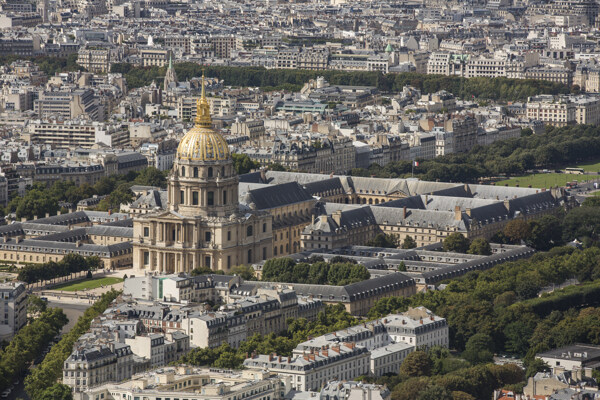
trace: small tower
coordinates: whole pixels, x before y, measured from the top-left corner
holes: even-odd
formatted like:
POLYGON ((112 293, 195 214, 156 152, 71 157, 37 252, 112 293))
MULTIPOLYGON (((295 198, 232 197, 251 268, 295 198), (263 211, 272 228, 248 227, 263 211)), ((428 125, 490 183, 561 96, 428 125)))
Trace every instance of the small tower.
POLYGON ((165 91, 170 89, 172 88, 176 88, 178 82, 176 73, 173 67, 172 60, 172 56, 170 56, 169 59, 169 64, 164 79, 164 83, 163 88, 165 91))

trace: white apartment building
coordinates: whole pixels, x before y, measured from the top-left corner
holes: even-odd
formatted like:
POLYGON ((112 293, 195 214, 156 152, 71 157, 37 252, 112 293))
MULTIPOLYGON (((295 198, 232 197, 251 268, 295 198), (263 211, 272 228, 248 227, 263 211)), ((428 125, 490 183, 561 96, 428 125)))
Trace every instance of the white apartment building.
POLYGON ((86 390, 94 386, 107 382, 117 382, 131 377, 134 372, 134 368, 133 353, 129 345, 114 342, 107 345, 100 345, 80 346, 74 350, 64 363, 63 370, 63 378, 62 383, 71 387, 75 393, 86 390))
POLYGON ((369 373, 375 376, 382 376, 387 373, 397 373, 406 356, 420 347, 429 347, 436 346, 449 347, 449 332, 446 320, 435 315, 424 307, 417 308, 410 308, 406 313, 388 315, 387 317, 317 337, 299 344, 293 351, 294 355, 299 356, 322 349, 326 349, 332 346, 347 343, 355 343, 356 346, 365 348, 370 352, 369 373))
POLYGON ((291 377, 291 387, 298 391, 318 390, 332 380, 348 380, 369 373, 369 351, 364 347, 358 346, 353 342, 347 342, 342 344, 334 344, 325 349, 313 350, 302 355, 293 355, 289 357, 278 356, 273 354, 265 355, 253 355, 244 361, 244 366, 250 370, 262 370, 266 369, 277 374, 282 377, 291 377))
POLYGON ((123 147, 129 145, 129 132, 125 126, 108 124, 83 120, 70 120, 62 122, 48 121, 43 121, 39 120, 30 122, 21 136, 25 140, 30 144, 43 144, 50 145, 54 148, 72 148, 77 147, 86 148, 90 148, 97 143, 103 143, 110 147, 123 147))
POLYGON ((6 283, 0 283, 0 340, 9 340, 13 337, 15 333, 27 324, 27 295, 24 282, 8 282, 6 283))
POLYGON ((528 98, 527 107, 527 118, 530 120, 538 120, 550 125, 561 127, 576 123, 576 106, 570 99, 563 97, 557 97, 550 95, 540 95, 528 98))
POLYGON ((130 381, 109 383, 77 393, 77 400, 135 400, 164 400, 168 399, 211 400, 256 399, 280 400, 290 389, 289 380, 282 379, 269 372, 251 370, 231 371, 226 371, 179 366, 154 370, 135 375, 130 381))

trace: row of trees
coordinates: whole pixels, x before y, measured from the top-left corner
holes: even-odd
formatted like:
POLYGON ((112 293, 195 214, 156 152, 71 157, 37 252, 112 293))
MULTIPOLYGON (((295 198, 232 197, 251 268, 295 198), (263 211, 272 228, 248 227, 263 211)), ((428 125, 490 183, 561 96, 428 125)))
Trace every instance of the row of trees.
MULTIPOLYGON (((330 84, 373 86, 384 92, 398 92, 408 85, 416 88, 425 93, 432 93, 444 89, 461 98, 476 98, 509 101, 525 100, 530 96, 544 93, 549 94, 568 94, 570 89, 565 85, 544 81, 501 78, 473 78, 469 79, 451 76, 430 75, 414 73, 384 74, 380 72, 354 72, 327 70, 316 71, 302 70, 270 69, 259 67, 204 66, 194 63, 177 63, 174 67, 179 79, 184 80, 200 76, 204 69, 207 76, 223 79, 228 86, 261 87, 267 89, 280 89, 298 91, 308 80, 323 76, 330 84)), ((153 81, 159 81, 166 71, 166 67, 152 67, 146 68, 136 67, 130 64, 121 63, 112 65, 111 72, 123 73, 130 89, 149 85, 153 81)))
POLYGON ((25 57, 17 55, 9 55, 0 57, 0 61, 4 66, 18 60, 26 60, 35 63, 47 76, 52 76, 59 72, 78 71, 83 71, 84 69, 77 64, 78 54, 75 53, 65 57, 42 56, 32 57, 25 57))
POLYGON ((124 175, 114 175, 100 179, 96 184, 90 185, 86 183, 77 186, 74 182, 60 180, 47 187, 40 183, 34 183, 23 197, 14 196, 5 209, 0 210, 5 213, 15 212, 18 219, 24 218, 31 219, 35 216, 43 217, 47 214, 54 215, 59 211, 65 212, 68 210, 60 210, 59 202, 68 202, 76 205, 80 200, 97 195, 101 196, 105 195, 109 196, 100 202, 98 209, 105 211, 112 208, 118 208, 120 204, 130 202, 133 198, 133 194, 129 188, 133 185, 145 185, 166 188, 166 173, 153 167, 149 167, 139 172, 132 171, 124 175))
MULTIPOLYGON (((583 161, 594 160, 600 152, 600 127, 592 125, 576 125, 562 128, 548 127, 544 135, 523 135, 519 138, 499 141, 487 146, 475 146, 468 153, 447 155, 430 160, 422 160, 414 170, 415 175, 425 180, 433 181, 437 180, 449 182, 476 182, 484 177, 520 175, 535 168, 544 168, 551 169, 565 165, 573 165, 583 161)), ((351 171, 351 175, 358 176, 372 176, 388 178, 410 177, 412 170, 411 161, 400 161, 387 164, 384 168, 374 163, 367 169, 356 168, 351 171)))
MULTIPOLYGON (((514 385, 524 381, 524 372, 515 365, 496 366, 491 364, 476 365, 482 361, 478 358, 469 361, 452 355, 447 348, 434 347, 424 351, 417 351, 409 354, 403 363, 398 375, 376 378, 365 376, 356 379, 384 384, 393 389, 393 399, 422 399, 427 400, 452 399, 471 400, 491 397, 492 390, 509 385, 514 385)), ((297 345, 309 338, 356 325, 359 321, 347 313, 342 305, 326 307, 318 316, 316 320, 311 322, 301 319, 288 321, 288 330, 279 335, 273 334, 265 336, 255 335, 242 343, 238 350, 231 348, 227 343, 216 349, 198 348, 183 356, 180 362, 192 365, 221 368, 239 368, 248 354, 255 352, 259 354, 276 354, 289 357, 297 345)), ((478 353, 486 344, 485 338, 479 339, 475 337, 469 344, 465 356, 478 353)))
POLYGON ((102 264, 101 260, 96 256, 92 256, 85 258, 79 254, 69 253, 64 256, 63 259, 57 262, 51 261, 41 264, 28 264, 21 268, 18 273, 17 279, 30 284, 52 280, 61 277, 69 276, 86 271, 90 272, 98 269, 102 264))
POLYGON ((262 281, 315 284, 324 285, 342 286, 366 280, 370 278, 370 274, 365 266, 357 264, 355 261, 341 257, 334 258, 329 263, 322 260, 315 260, 311 263, 307 263, 303 262, 297 263, 291 258, 284 257, 271 259, 265 262, 262 272, 262 281))
POLYGON ((68 333, 66 333, 58 343, 54 345, 41 364, 34 368, 31 373, 25 380, 25 389, 30 398, 35 399, 57 399, 68 400, 70 395, 70 390, 66 391, 64 385, 56 383, 62 376, 62 371, 64 362, 72 352, 74 345, 80 336, 84 334, 89 328, 92 320, 106 310, 107 307, 116 299, 120 292, 113 290, 103 294, 100 299, 84 312, 75 325, 68 333), (64 397, 55 397, 61 395, 64 397))
POLYGON ((448 349, 436 346, 425 350, 418 350, 409 354, 402 363, 398 374, 376 378, 369 376, 358 377, 359 380, 386 385, 392 390, 392 398, 396 400, 437 400, 441 399, 470 400, 490 398, 495 389, 506 387, 513 388, 520 388, 525 376, 523 370, 514 364, 500 365, 489 364, 473 365, 463 359, 452 355, 448 349))
MULTIPOLYGON (((550 303, 545 305, 526 301, 535 298, 543 287, 554 284, 559 284, 570 278, 574 277, 583 282, 600 277, 600 266, 596 261, 600 255, 600 249, 594 247, 580 251, 565 247, 557 247, 546 253, 539 253, 527 260, 502 264, 488 270, 468 273, 464 278, 450 282, 445 290, 418 294, 410 298, 387 298, 376 303, 369 315, 373 318, 385 315, 391 312, 402 311, 411 306, 425 306, 448 320, 452 347, 462 350, 470 338, 478 332, 491 337, 492 351, 514 353, 520 355, 533 354, 548 347, 548 342, 544 337, 549 334, 541 329, 550 321, 557 323, 570 316, 579 314, 572 311, 554 311, 548 315, 549 304, 556 306, 557 301, 551 297, 562 295, 558 292, 548 296, 550 303)), ((600 339, 592 337, 597 324, 592 324, 579 330, 569 329, 552 339, 552 344, 563 345, 578 341, 591 342, 600 345, 600 339)), ((568 297, 562 298, 563 309, 588 303, 590 296, 575 296, 571 292, 568 297), (579 303, 576 299, 584 299, 585 303, 579 303)), ((584 286, 570 289, 574 291, 589 290, 584 286)), ((600 313, 597 308, 585 313, 600 313)))
POLYGON ((492 255, 492 250, 488 241, 482 238, 477 238, 471 241, 460 233, 453 233, 445 238, 443 241, 443 247, 444 251, 451 252, 465 253, 477 255, 492 255))
POLYGON ((59 309, 52 308, 44 311, 34 320, 20 330, 3 350, 0 350, 0 391, 4 391, 11 385, 14 380, 23 375, 26 370, 32 362, 41 354, 43 350, 53 339, 60 331, 63 326, 68 322, 66 315, 59 309))
POLYGON ((358 324, 358 320, 348 314, 342 304, 326 306, 318 315, 315 321, 308 321, 304 318, 287 320, 288 330, 278 335, 274 333, 264 336, 256 334, 242 343, 238 349, 231 348, 227 343, 215 349, 207 348, 197 348, 181 358, 179 362, 198 366, 206 366, 231 369, 240 368, 246 356, 254 351, 259 354, 267 354, 276 353, 283 356, 290 356, 294 348, 310 336, 318 336, 329 332, 346 328, 358 324))

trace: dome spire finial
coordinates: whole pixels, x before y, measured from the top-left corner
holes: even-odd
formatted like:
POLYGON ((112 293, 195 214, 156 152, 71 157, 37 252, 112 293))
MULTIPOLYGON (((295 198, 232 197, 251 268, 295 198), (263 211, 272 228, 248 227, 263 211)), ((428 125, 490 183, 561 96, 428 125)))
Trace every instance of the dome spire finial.
POLYGON ((212 126, 212 122, 210 114, 210 109, 205 93, 205 80, 204 71, 203 69, 201 93, 201 98, 197 102, 197 108, 195 121, 195 125, 198 127, 210 128, 212 126))

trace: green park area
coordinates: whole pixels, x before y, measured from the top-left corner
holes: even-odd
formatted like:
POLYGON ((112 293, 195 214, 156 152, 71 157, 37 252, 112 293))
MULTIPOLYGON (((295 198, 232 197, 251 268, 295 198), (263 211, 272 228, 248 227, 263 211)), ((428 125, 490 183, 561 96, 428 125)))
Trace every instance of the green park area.
POLYGON ((92 279, 88 279, 74 283, 67 283, 56 286, 51 290, 71 291, 70 292, 86 290, 90 289, 94 289, 103 286, 101 285, 107 286, 122 282, 123 282, 123 279, 115 277, 104 277, 102 278, 92 279))
POLYGON ((598 179, 600 177, 596 175, 581 175, 571 174, 549 173, 539 173, 537 174, 531 174, 500 181, 496 182, 496 186, 505 186, 503 185, 513 186, 528 187, 530 184, 532 188, 547 188, 555 186, 565 186, 567 182, 570 182, 576 180, 579 182, 586 180, 598 179))
POLYGON ((577 165, 577 168, 582 168, 587 172, 597 173, 600 172, 600 162, 595 162, 597 163, 592 163, 577 165))

